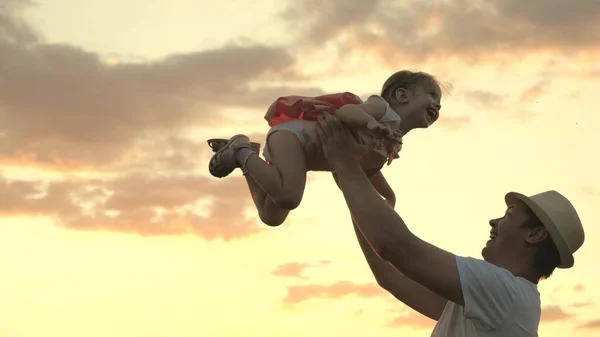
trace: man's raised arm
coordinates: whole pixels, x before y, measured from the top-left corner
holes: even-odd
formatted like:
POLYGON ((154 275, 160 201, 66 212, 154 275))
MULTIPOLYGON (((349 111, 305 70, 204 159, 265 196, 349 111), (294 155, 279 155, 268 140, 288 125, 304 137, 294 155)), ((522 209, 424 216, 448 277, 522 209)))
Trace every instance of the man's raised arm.
MULTIPOLYGON (((401 273, 389 263, 379 258, 373 250, 356 225, 352 220, 353 225, 360 247, 376 280, 379 285, 399 300, 416 311, 432 319, 437 321, 441 315, 447 301, 443 298, 435 294, 412 280, 401 273)), ((395 201, 395 197, 392 190, 380 171, 370 175, 372 184, 380 194, 385 198, 387 203, 393 208, 395 201)), ((334 172, 333 176, 336 183, 340 185, 334 172)))
POLYGON ((382 259, 389 262, 400 272, 417 283, 445 299, 464 306, 464 301, 455 256, 422 240, 412 233, 400 217, 379 195, 361 168, 359 162, 360 158, 370 149, 357 143, 347 128, 343 127, 340 121, 334 117, 326 114, 319 117, 317 132, 321 142, 324 153, 333 169, 336 173, 350 212, 358 228, 370 245, 382 259))

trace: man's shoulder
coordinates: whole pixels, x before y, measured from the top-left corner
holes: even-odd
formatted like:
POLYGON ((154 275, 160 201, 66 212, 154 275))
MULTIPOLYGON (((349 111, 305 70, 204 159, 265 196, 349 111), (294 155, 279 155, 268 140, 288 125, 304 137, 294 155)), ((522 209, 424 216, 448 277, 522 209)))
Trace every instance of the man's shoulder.
POLYGON ((507 269, 481 259, 470 257, 463 257, 457 256, 456 261, 459 268, 466 268, 488 274, 490 272, 511 280, 515 287, 519 288, 532 293, 539 295, 539 293, 535 284, 524 278, 515 275, 507 269))
POLYGON ((498 266, 494 264, 481 259, 470 257, 466 257, 456 256, 456 262, 459 268, 468 268, 474 270, 480 270, 482 271, 499 273, 512 278, 516 278, 510 271, 504 268, 498 266))
POLYGON ((463 292, 467 292, 470 289, 479 289, 472 293, 464 295, 470 295, 486 293, 492 294, 509 298, 513 305, 523 305, 532 309, 540 306, 540 294, 538 290, 537 285, 522 277, 516 276, 509 270, 498 266, 484 260, 468 257, 457 257, 456 259, 463 292))
POLYGON ((463 257, 456 255, 456 262, 459 267, 472 269, 475 270, 482 270, 493 271, 505 274, 507 273, 513 275, 507 269, 503 268, 481 259, 470 257, 463 257))

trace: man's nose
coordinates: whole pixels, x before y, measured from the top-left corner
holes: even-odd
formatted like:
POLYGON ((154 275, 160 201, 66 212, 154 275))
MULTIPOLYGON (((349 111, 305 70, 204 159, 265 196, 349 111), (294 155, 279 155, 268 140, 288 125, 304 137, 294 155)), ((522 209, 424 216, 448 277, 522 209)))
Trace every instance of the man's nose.
POLYGON ((495 219, 491 219, 489 222, 490 226, 493 227, 497 227, 498 224, 501 219, 502 218, 497 218, 495 219))

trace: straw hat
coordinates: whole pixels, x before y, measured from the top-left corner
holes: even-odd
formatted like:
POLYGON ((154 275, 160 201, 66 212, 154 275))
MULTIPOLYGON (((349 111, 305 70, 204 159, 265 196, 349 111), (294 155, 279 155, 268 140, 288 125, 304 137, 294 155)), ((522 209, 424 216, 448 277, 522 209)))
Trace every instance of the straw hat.
POLYGON ((539 219, 546 229, 556 246, 560 255, 561 261, 557 268, 571 268, 574 264, 574 260, 573 255, 583 244, 585 236, 581 221, 574 207, 571 202, 558 192, 551 190, 528 197, 522 194, 513 192, 508 193, 504 198, 508 206, 520 200, 528 206, 539 219))

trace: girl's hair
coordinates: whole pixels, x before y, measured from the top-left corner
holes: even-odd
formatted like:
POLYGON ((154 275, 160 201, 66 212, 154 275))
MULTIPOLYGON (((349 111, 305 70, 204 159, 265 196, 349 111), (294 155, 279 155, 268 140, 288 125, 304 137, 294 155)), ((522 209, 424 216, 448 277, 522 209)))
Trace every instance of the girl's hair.
POLYGON ((381 97, 385 99, 389 104, 394 97, 396 92, 399 88, 403 88, 407 90, 414 89, 417 85, 421 84, 426 81, 432 81, 439 85, 438 81, 431 75, 427 73, 423 72, 414 72, 407 70, 403 70, 395 73, 388 78, 383 85, 381 93, 381 97))

